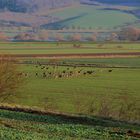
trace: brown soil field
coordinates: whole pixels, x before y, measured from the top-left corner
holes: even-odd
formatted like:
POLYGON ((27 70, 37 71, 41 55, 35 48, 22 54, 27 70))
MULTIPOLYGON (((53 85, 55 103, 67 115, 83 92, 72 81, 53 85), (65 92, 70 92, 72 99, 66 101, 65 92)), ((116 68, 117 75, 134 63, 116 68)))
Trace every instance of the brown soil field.
POLYGON ((119 58, 123 57, 121 58, 128 57, 140 57, 140 52, 132 52, 130 53, 95 53, 91 54, 93 53, 85 54, 11 54, 10 56, 14 58, 50 58, 48 59, 53 58, 57 59, 62 58, 119 58))

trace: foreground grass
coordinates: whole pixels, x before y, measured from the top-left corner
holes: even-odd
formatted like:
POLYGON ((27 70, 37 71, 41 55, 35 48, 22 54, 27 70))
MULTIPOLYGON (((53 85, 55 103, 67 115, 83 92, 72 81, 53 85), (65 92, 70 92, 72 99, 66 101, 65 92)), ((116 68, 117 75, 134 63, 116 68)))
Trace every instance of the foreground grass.
POLYGON ((131 130, 137 133, 140 129, 140 126, 138 125, 129 124, 125 122, 113 121, 115 120, 93 117, 83 116, 79 116, 79 120, 76 116, 74 120, 69 117, 53 115, 45 115, 47 116, 31 114, 19 112, 13 112, 4 110, 0 110, 0 139, 3 140, 56 140, 60 140, 64 139, 69 140, 86 140, 90 139, 99 140, 118 140, 116 139, 123 140, 129 140, 133 139, 137 140, 137 138, 132 136, 128 136, 127 130, 131 130))

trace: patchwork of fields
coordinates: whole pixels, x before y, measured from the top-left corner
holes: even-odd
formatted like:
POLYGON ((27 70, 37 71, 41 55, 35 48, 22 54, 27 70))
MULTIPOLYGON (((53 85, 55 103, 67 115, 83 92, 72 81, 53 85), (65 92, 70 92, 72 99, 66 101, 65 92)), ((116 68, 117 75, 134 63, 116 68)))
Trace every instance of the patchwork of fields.
POLYGON ((37 0, 12 0, 0 0, 0 27, 0 140, 140 140, 140 28, 140 4, 139 0, 106 0, 51 0, 44 0, 37 2, 37 0))
MULTIPOLYGON (((24 84, 17 90, 13 96, 11 96, 2 102, 10 104, 33 107, 37 107, 49 111, 74 114, 83 114, 89 116, 93 115, 95 116, 99 116, 138 123, 140 119, 140 97, 139 93, 140 89, 139 87, 140 83, 140 43, 106 43, 102 44, 86 43, 79 43, 81 48, 74 48, 72 43, 28 43, 0 43, 0 53, 3 54, 18 55, 20 61, 18 62, 20 75, 24 80, 24 84), (136 55, 116 56, 103 58, 100 56, 96 58, 90 57, 86 59, 85 54, 96 54, 98 53, 102 54, 111 53, 117 54, 118 53, 139 53, 136 55), (84 55, 82 57, 71 58, 53 57, 58 54, 61 55, 71 54, 84 55), (46 57, 38 57, 38 55, 45 55, 53 55, 49 59, 46 57), (21 59, 20 55, 31 55, 31 57, 21 59)), ((0 132, 1 130, 0 138, 5 138, 7 140, 12 136, 13 140, 17 137, 17 139, 31 139, 32 137, 35 139, 78 139, 110 139, 108 140, 117 139, 130 139, 136 138, 127 133, 130 129, 136 132, 139 132, 139 125, 134 125, 121 122, 117 122, 112 120, 105 120, 102 118, 90 118, 88 121, 94 125, 84 124, 84 125, 79 122, 72 121, 65 118, 61 118, 52 116, 40 116, 31 114, 5 111, 0 110, 0 132), (29 129, 31 133, 27 132, 29 129), (104 122, 106 126, 103 126, 104 122), (7 132, 9 132, 7 136, 7 132)))
POLYGON ((99 44, 93 43, 56 43, 28 43, 24 42, 26 43, 1 43, 0 46, 0 53, 5 54, 19 54, 17 55, 24 54, 47 54, 83 54, 108 53, 127 53, 140 52, 140 44, 138 43, 104 43, 106 44, 100 43, 99 44), (79 48, 73 46, 76 44, 80 46, 79 48))
MULTIPOLYGON (((2 43, 0 46, 0 53, 5 52, 5 54, 21 55, 25 55, 21 65, 20 65, 22 74, 25 79, 26 84, 17 91, 17 96, 12 97, 6 102, 10 103, 31 106, 36 106, 50 110, 73 113, 78 113, 99 115, 100 106, 103 100, 106 99, 107 105, 111 107, 108 112, 111 112, 117 109, 116 113, 120 109, 120 105, 126 97, 129 105, 130 99, 134 102, 139 106, 140 96, 139 97, 140 62, 139 54, 140 52, 140 47, 139 43, 108 43, 103 44, 83 43, 79 43, 81 47, 79 48, 74 48, 72 43, 28 43, 2 43), (126 55, 124 59, 123 56, 114 56, 110 58, 108 55, 102 58, 105 53, 123 54, 128 53, 139 53, 136 55, 126 55), (96 55, 98 53, 102 54, 95 58, 86 58, 85 55, 88 54, 92 54, 96 55), (76 54, 78 58, 71 58, 72 54, 76 54), (67 59, 63 58, 62 55, 70 55, 67 59), (93 107, 94 103, 96 107, 95 111, 91 111, 93 107), (51 55, 50 59, 47 58, 48 55, 51 55), (32 56, 27 58, 26 57, 27 55, 32 56), (56 55, 60 55, 57 59, 56 55), (43 56, 40 59, 41 54, 43 56)), ((110 116, 118 118, 117 115, 110 114, 110 116)), ((131 119, 134 120, 133 116, 132 114, 131 119)))

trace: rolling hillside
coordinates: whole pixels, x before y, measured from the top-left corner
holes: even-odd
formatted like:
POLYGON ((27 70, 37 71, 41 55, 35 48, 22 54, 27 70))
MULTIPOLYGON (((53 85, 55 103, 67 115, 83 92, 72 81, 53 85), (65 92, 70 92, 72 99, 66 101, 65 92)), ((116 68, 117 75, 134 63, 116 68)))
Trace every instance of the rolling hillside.
POLYGON ((117 5, 115 4, 120 5, 135 6, 140 6, 140 1, 138 0, 89 0, 92 1, 96 1, 102 3, 110 4, 114 4, 117 5))
POLYGON ((88 29, 90 28, 98 30, 99 29, 103 29, 110 30, 108 29, 118 28, 127 24, 125 23, 133 24, 137 19, 134 15, 113 9, 111 10, 104 10, 105 7, 101 6, 80 5, 79 5, 76 7, 74 7, 62 10, 62 11, 53 12, 50 16, 59 18, 60 20, 56 22, 44 25, 43 27, 47 28, 48 29, 57 29, 68 28, 72 29, 73 28, 88 29))
POLYGON ((0 32, 7 32, 5 33, 11 36, 16 35, 24 30, 21 30, 26 27, 30 27, 30 29, 24 31, 30 32, 34 30, 31 28, 36 28, 56 30, 60 30, 65 29, 71 32, 74 30, 79 30, 83 32, 91 31, 100 32, 107 32, 119 30, 124 27, 133 26, 140 27, 140 9, 136 6, 140 5, 138 0, 133 1, 127 0, 120 1, 102 0, 68 0, 70 1, 64 0, 52 0, 54 1, 46 0, 39 0, 41 1, 35 0, 0 0, 0 28, 0 32), (14 27, 17 29, 14 31, 7 28, 10 27, 14 27), (20 32, 18 27, 22 27, 20 32), (93 1, 94 5, 91 5, 93 1), (7 29, 3 29, 3 27, 6 28, 7 29))
POLYGON ((96 2, 108 4, 117 5, 121 5, 134 6, 140 6, 140 1, 138 0, 132 0, 134 1, 130 0, 82 0, 80 1, 85 3, 89 4, 87 3, 91 4, 95 4, 96 2))
POLYGON ((52 0, 54 1, 46 0, 0 0, 0 8, 1 12, 3 10, 8 10, 14 12, 24 12, 22 13, 29 12, 35 12, 41 9, 42 8, 50 9, 64 7, 62 6, 67 6, 73 3, 75 1, 71 0, 67 1, 68 0, 52 0))

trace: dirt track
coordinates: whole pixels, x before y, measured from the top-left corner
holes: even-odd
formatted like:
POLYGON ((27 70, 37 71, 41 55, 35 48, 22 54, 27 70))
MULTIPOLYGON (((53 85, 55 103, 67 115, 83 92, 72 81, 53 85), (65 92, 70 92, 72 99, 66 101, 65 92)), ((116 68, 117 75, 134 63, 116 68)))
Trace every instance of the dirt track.
POLYGON ((80 54, 12 54, 9 56, 16 58, 113 58, 128 57, 140 57, 140 52, 133 52, 129 53, 96 53, 80 54))

